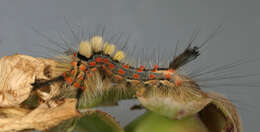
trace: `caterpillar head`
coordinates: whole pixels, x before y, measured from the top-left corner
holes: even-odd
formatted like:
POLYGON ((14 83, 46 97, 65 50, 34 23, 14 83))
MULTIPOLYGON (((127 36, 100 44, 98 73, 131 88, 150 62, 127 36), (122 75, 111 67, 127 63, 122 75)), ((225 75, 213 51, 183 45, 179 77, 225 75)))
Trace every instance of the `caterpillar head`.
POLYGON ((138 88, 137 95, 138 99, 142 104, 144 106, 148 109, 155 112, 172 119, 180 119, 187 116, 194 114, 198 112, 206 106, 211 100, 199 89, 197 84, 187 78, 181 77, 182 81, 182 84, 177 84, 166 80, 162 81, 163 80, 153 81, 147 81, 144 86, 140 86, 140 88, 138 88))

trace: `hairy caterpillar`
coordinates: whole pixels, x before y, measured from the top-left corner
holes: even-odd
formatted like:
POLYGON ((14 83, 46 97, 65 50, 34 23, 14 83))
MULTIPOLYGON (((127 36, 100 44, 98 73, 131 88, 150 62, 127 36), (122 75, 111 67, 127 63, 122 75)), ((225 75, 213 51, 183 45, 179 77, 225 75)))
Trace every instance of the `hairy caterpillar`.
MULTIPOLYGON (((209 104, 214 97, 220 97, 217 95, 211 94, 207 94, 201 90, 199 85, 188 76, 184 74, 179 73, 179 68, 195 59, 199 56, 199 49, 206 43, 202 43, 201 46, 196 46, 192 47, 191 42, 183 52, 172 60, 167 68, 160 68, 157 64, 151 69, 146 69, 144 66, 136 67, 120 61, 126 56, 122 50, 116 51, 116 46, 108 42, 103 40, 102 36, 93 35, 89 40, 83 40, 79 43, 79 47, 78 51, 73 51, 68 54, 62 56, 64 59, 58 63, 55 69, 57 73, 57 77, 47 82, 54 82, 58 81, 65 82, 58 97, 73 97, 78 99, 77 109, 83 109, 90 108, 108 103, 108 104, 112 104, 121 99, 125 99, 138 98, 142 105, 146 108, 150 110, 173 119, 179 119, 197 113, 209 104)), ((240 119, 230 119, 238 126, 225 126, 227 131, 240 131, 240 119)), ((222 104, 221 99, 216 102, 222 105, 230 105, 231 109, 233 109, 233 104, 222 104)), ((35 89, 40 88, 41 83, 35 84, 35 89)), ((236 118, 238 114, 235 110, 233 114, 236 118)), ((41 84, 47 84, 45 82, 41 84)))

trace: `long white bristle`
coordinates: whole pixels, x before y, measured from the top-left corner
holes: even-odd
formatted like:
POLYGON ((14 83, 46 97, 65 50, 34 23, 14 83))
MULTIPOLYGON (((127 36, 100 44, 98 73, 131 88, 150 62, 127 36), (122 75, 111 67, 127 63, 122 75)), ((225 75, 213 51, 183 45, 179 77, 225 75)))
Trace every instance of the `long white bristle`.
POLYGON ((104 45, 104 50, 103 48, 104 54, 112 56, 111 55, 114 53, 115 49, 115 45, 111 44, 110 44, 106 42, 104 45))
POLYGON ((92 46, 94 51, 96 52, 100 52, 102 50, 103 40, 101 36, 95 36, 91 38, 90 42, 92 46))
POLYGON ((92 49, 90 43, 87 41, 81 41, 79 48, 79 53, 84 56, 88 58, 91 57, 92 53, 92 49))

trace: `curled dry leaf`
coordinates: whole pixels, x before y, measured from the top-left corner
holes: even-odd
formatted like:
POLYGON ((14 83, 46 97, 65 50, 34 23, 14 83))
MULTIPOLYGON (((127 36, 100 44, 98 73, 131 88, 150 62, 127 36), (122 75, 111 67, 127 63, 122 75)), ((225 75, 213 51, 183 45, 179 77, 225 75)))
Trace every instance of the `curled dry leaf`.
POLYGON ((40 105, 35 109, 28 113, 23 116, 19 116, 7 118, 0 118, 0 131, 6 132, 11 131, 16 131, 28 129, 44 130, 55 126, 59 124, 63 121, 74 117, 78 117, 80 116, 79 112, 75 109, 76 100, 74 99, 65 99, 64 102, 63 102, 56 107, 50 107, 45 103, 44 103, 40 105))
POLYGON ((240 119, 239 114, 236 108, 228 99, 221 95, 216 93, 207 93, 210 99, 211 97, 212 101, 212 102, 206 106, 203 110, 199 112, 200 117, 202 121, 206 124, 210 131, 215 132, 243 132, 241 120, 240 119))
MULTIPOLYGON (((40 58, 34 58, 30 56, 15 54, 17 55, 1 57, 0 62, 0 131, 15 131, 33 129, 40 130, 44 130, 55 126, 65 120, 75 117, 80 116, 79 112, 75 109, 76 99, 66 99, 62 101, 59 100, 55 102, 56 101, 51 100, 41 104, 36 108, 32 110, 23 108, 22 103, 30 96, 32 88, 32 84, 37 80, 47 80, 55 75, 51 72, 56 63, 52 60, 40 58)), ((47 98, 51 96, 46 93, 39 91, 37 93, 47 98)), ((59 86, 55 84, 56 85, 51 86, 51 92, 57 94, 55 87, 59 86)))
POLYGON ((5 56, 0 59, 0 107, 7 107, 16 106, 18 105, 28 98, 30 94, 32 89, 32 85, 31 84, 37 79, 48 79, 49 74, 46 74, 46 68, 50 65, 54 65, 55 63, 54 61, 46 59, 36 58, 30 57, 32 56, 23 55, 15 54, 17 55, 9 56, 5 56))

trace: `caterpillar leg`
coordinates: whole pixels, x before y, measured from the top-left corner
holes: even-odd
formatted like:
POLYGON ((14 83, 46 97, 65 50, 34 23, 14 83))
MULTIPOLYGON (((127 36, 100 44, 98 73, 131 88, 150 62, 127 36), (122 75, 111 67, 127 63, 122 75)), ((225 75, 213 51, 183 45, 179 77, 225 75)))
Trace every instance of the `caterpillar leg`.
POLYGON ((146 82, 146 84, 137 91, 137 97, 138 99, 144 107, 152 111, 164 116, 168 117, 172 119, 180 119, 187 116, 195 114, 204 108, 207 104, 211 102, 211 99, 208 98, 207 95, 200 90, 197 85, 190 81, 186 80, 187 82, 183 83, 183 84, 178 86, 170 81, 166 81, 146 82))
POLYGON ((81 96, 83 92, 83 89, 79 88, 78 87, 76 97, 77 100, 76 109, 80 108, 79 107, 79 101, 81 96))

